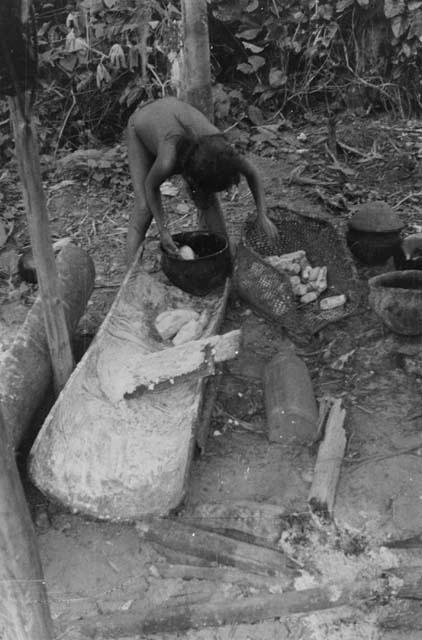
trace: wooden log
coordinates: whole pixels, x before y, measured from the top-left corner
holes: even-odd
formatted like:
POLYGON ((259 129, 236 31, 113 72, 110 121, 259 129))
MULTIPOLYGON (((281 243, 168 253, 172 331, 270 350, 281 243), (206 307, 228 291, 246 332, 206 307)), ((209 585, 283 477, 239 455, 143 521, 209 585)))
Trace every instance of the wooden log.
POLYGON ((311 379, 306 365, 296 354, 290 341, 286 341, 281 351, 274 356, 265 368, 263 377, 265 406, 267 419, 266 426, 267 437, 270 441, 285 445, 294 444, 309 444, 315 437, 316 427, 318 419, 318 411, 311 379))
MULTIPOLYGON (((245 585, 260 589, 265 589, 268 591, 280 593, 285 590, 286 582, 282 577, 263 576, 233 568, 203 566, 181 565, 173 565, 166 563, 154 565, 154 570, 157 571, 160 577, 168 579, 197 580, 216 582, 217 584, 224 583, 245 585)), ((287 582, 291 587, 291 581, 287 582)))
POLYGON ((52 640, 53 632, 44 579, 33 526, 23 491, 15 461, 14 451, 9 441, 2 415, 0 413, 0 637, 12 640, 52 640))
POLYGON ((342 408, 340 398, 333 401, 330 411, 328 414, 324 438, 319 447, 313 480, 308 499, 311 510, 316 514, 324 518, 331 518, 332 516, 337 486, 342 462, 346 445, 346 435, 343 427, 346 411, 342 408))
POLYGON ((41 491, 75 510, 104 519, 130 520, 154 515, 163 516, 175 509, 185 497, 195 442, 195 434, 202 402, 204 379, 181 380, 163 390, 163 386, 113 404, 101 390, 98 372, 98 360, 106 355, 110 362, 124 363, 141 354, 147 356, 162 349, 162 342, 152 329, 153 318, 164 311, 178 306, 209 312, 209 323, 204 329, 204 337, 216 334, 224 315, 230 285, 200 298, 184 293, 166 281, 161 272, 149 273, 144 267, 155 248, 148 243, 144 249, 144 260, 140 260, 142 252, 141 248, 125 278, 107 315, 94 340, 73 373, 65 388, 47 417, 31 451, 29 468, 32 479, 41 491))
POLYGON ((250 501, 235 501, 222 503, 205 503, 197 505, 191 512, 184 514, 183 520, 194 526, 231 536, 239 540, 263 546, 274 547, 280 538, 283 531, 289 526, 288 515, 282 506, 250 501))
POLYGON ((190 629, 197 629, 210 626, 215 627, 227 625, 251 624, 271 619, 288 617, 294 614, 313 612, 342 607, 366 600, 383 590, 384 582, 375 580, 370 582, 347 584, 295 591, 290 591, 280 595, 264 594, 234 601, 230 599, 210 601, 202 604, 191 603, 187 596, 183 604, 176 605, 168 601, 157 608, 142 604, 138 611, 90 617, 73 625, 70 629, 77 629, 88 638, 119 638, 138 634, 143 636, 149 633, 181 632, 190 629))
POLYGON ((125 398, 129 398, 132 394, 153 389, 159 385, 166 383, 174 384, 177 379, 185 377, 193 373, 199 378, 215 374, 215 363, 229 360, 236 357, 240 349, 241 331, 235 330, 225 334, 212 336, 190 341, 181 345, 165 349, 149 354, 137 354, 130 360, 120 363, 100 355, 97 366, 101 389, 110 400, 116 403, 125 398), (116 377, 116 366, 120 376, 116 377))
POLYGON ((283 574, 289 580, 297 573, 288 566, 288 558, 281 552, 253 545, 211 532, 205 531, 177 520, 156 518, 148 523, 144 522, 137 525, 137 530, 145 540, 162 545, 174 550, 201 557, 211 562, 234 567, 254 573, 269 575, 283 574))
POLYGON ((60 287, 50 235, 47 209, 42 184, 41 172, 35 131, 29 113, 22 113, 21 106, 17 97, 10 97, 9 102, 10 114, 14 132, 16 151, 30 236, 36 267, 45 326, 45 331, 52 365, 54 385, 57 395, 66 383, 73 369, 74 364, 68 327, 66 322, 64 305, 60 293, 60 287))
MULTIPOLYGON (((42 300, 38 297, 10 348, 0 358, 0 403, 12 446, 17 447, 26 433, 35 412, 41 405, 52 380, 52 372, 42 308, 42 300)), ((70 333, 74 331, 83 312, 93 289, 95 274, 93 262, 86 252, 80 248, 70 244, 61 250, 57 258, 61 295, 64 302, 67 321, 70 333)))

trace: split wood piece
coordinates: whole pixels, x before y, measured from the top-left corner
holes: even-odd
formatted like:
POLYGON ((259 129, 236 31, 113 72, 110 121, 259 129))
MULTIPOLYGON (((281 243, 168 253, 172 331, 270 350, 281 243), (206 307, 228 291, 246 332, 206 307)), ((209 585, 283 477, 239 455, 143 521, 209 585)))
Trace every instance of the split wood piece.
POLYGON ((239 501, 237 502, 215 503, 206 503, 196 506, 191 513, 185 513, 183 517, 184 522, 204 529, 218 532, 256 545, 274 547, 280 538, 283 531, 289 527, 288 516, 282 506, 250 501, 239 501))
POLYGON ((185 565, 170 565, 165 563, 155 565, 152 571, 156 570, 161 578, 170 579, 195 580, 200 580, 221 583, 248 585, 260 589, 265 589, 273 593, 280 593, 284 590, 282 585, 282 581, 279 577, 263 576, 239 570, 222 567, 199 566, 185 565))
POLYGON ((152 633, 179 632, 206 627, 215 627, 227 625, 251 624, 270 619, 283 618, 300 613, 307 613, 353 605, 366 600, 383 591, 385 584, 381 579, 369 582, 330 586, 299 591, 289 591, 279 595, 266 594, 237 600, 212 600, 206 603, 197 604, 186 597, 183 604, 175 605, 171 602, 166 602, 153 608, 143 605, 138 611, 89 617, 66 630, 76 629, 88 638, 114 638, 152 633))
POLYGON ((135 356, 119 367, 119 377, 115 375, 115 362, 101 356, 98 361, 97 367, 101 388, 110 401, 116 403, 140 391, 151 390, 163 383, 174 384, 175 380, 196 372, 198 377, 206 377, 215 373, 215 363, 229 360, 236 357, 240 348, 241 330, 235 330, 225 334, 210 336, 165 349, 146 355, 135 356))
POLYGON ((319 447, 313 480, 308 499, 309 504, 312 512, 324 518, 332 518, 336 491, 342 462, 346 445, 346 435, 343 427, 346 411, 341 407, 341 399, 335 399, 327 417, 324 438, 319 447))
POLYGON ((201 557, 211 562, 215 562, 222 565, 233 566, 253 573, 269 575, 283 574, 285 585, 289 583, 296 574, 288 565, 288 560, 284 554, 280 552, 238 541, 216 533, 205 531, 177 520, 157 518, 148 523, 143 522, 137 525, 137 530, 146 541, 166 546, 174 550, 201 557))
MULTIPOLYGON (((48 347, 41 298, 37 298, 9 349, 2 356, 0 366, 0 403, 11 443, 14 447, 18 447, 24 437, 33 438, 34 434, 27 433, 34 415, 43 402, 46 394, 51 385, 52 375, 51 362, 48 347)), ((94 265, 89 255, 82 249, 70 243, 61 250, 57 257, 57 265, 61 296, 64 302, 66 318, 70 334, 74 332, 87 304, 93 289, 95 277, 94 265)))
POLYGON ((33 525, 15 462, 14 450, 10 443, 3 419, 0 413, 0 584, 0 637, 13 639, 52 640, 53 632, 44 579, 33 525))
POLYGON ((399 549, 414 549, 422 547, 422 535, 420 534, 408 538, 391 540, 384 541, 382 545, 388 548, 399 549))
POLYGON ((31 242, 36 267, 47 341, 52 365, 54 386, 57 396, 65 385, 72 372, 74 363, 68 327, 66 322, 64 305, 60 293, 60 287, 50 233, 47 208, 42 183, 39 155, 35 130, 30 113, 22 113, 19 97, 9 97, 10 118, 12 122, 19 170, 31 242))
POLYGON ((206 567, 215 566, 216 563, 203 558, 169 548, 161 544, 149 542, 150 545, 155 552, 169 564, 184 566, 201 567, 206 567))
POLYGON ((221 371, 216 370, 216 375, 203 379, 204 390, 203 390, 201 406, 198 413, 198 423, 195 435, 196 444, 200 450, 201 454, 205 453, 211 422, 213 412, 218 392, 218 378, 220 377, 221 371))

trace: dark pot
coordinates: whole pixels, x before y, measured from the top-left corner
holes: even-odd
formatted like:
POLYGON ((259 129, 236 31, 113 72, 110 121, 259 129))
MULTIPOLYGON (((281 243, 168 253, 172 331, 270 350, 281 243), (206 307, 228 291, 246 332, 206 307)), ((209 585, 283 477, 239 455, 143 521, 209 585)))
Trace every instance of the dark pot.
POLYGON ((399 231, 380 232, 374 231, 363 231, 349 227, 347 234, 347 243, 352 253, 362 262, 369 265, 379 265, 384 263, 399 250, 401 240, 399 231))
POLYGON ((218 287, 223 285, 231 272, 231 259, 230 250, 227 238, 221 234, 209 232, 189 231, 172 235, 173 240, 180 247, 184 245, 190 246, 198 257, 193 260, 185 260, 177 256, 169 255, 161 246, 161 263, 163 271, 168 278, 174 285, 191 294, 201 296, 206 295, 218 287))

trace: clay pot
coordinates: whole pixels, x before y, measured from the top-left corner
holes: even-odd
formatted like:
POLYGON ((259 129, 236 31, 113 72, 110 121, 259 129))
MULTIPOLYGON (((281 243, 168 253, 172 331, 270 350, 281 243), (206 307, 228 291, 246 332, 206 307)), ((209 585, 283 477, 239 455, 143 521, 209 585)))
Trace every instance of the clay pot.
POLYGON ((368 265, 382 264, 398 251, 400 244, 400 233, 404 225, 395 212, 385 201, 375 201, 362 204, 348 223, 347 242, 352 253, 360 260, 368 265))
POLYGON ((369 303, 375 312, 393 332, 404 335, 422 335, 422 272, 417 270, 409 270, 407 271, 395 271, 383 274, 369 279, 369 303))

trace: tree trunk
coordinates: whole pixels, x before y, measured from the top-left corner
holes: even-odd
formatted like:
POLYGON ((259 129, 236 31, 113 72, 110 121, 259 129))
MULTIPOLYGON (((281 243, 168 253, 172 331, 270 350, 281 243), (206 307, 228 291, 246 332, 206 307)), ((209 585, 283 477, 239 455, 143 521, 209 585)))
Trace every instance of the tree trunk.
POLYGON ((204 113, 213 122, 213 107, 211 83, 210 56, 207 9, 207 0, 182 0, 182 6, 184 41, 184 64, 182 98, 204 113))
POLYGON ((0 413, 0 637, 6 640, 53 640, 52 625, 44 580, 33 526, 16 466, 13 448, 8 440, 5 425, 0 413))
POLYGON ((141 73, 142 81, 145 85, 147 81, 147 67, 148 59, 147 42, 149 31, 149 23, 151 19, 151 15, 152 11, 151 6, 151 0, 137 0, 137 14, 138 30, 139 42, 141 57, 141 73))

